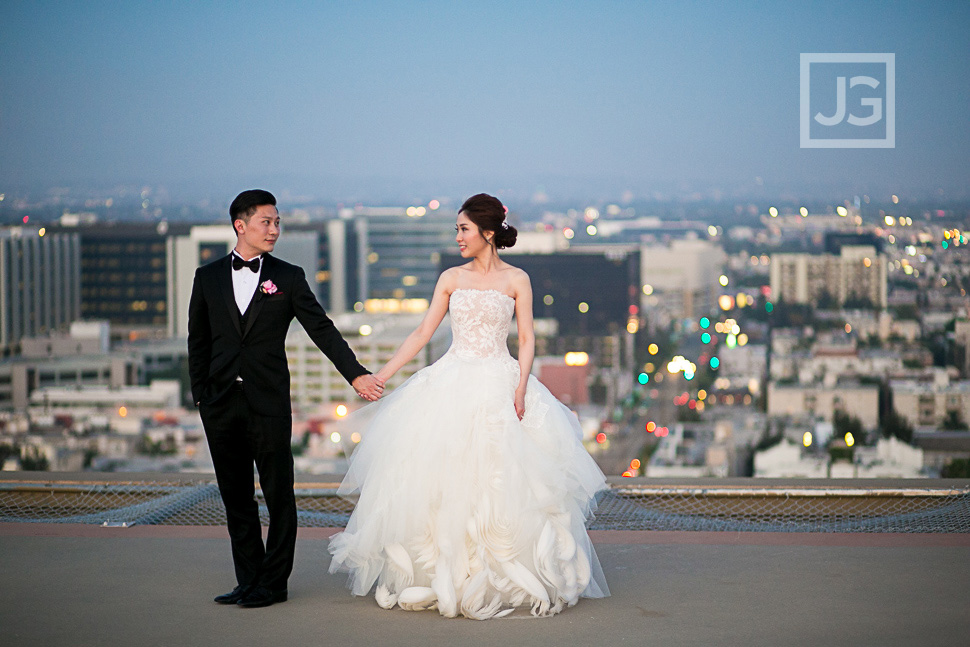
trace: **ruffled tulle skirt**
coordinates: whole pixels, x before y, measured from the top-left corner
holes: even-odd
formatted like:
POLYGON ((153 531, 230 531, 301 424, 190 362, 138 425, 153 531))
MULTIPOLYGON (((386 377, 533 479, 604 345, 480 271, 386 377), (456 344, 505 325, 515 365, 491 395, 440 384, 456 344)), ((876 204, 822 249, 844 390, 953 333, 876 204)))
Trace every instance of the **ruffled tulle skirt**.
POLYGON ((482 619, 504 615, 526 604, 536 616, 552 615, 584 598, 609 596, 607 585, 584 525, 595 509, 594 494, 607 486, 603 474, 581 444, 581 430, 576 417, 533 377, 529 379, 524 420, 518 420, 512 403, 520 368, 512 357, 483 359, 462 358, 450 352, 433 365, 421 370, 389 395, 351 416, 362 436, 339 492, 346 496, 360 494, 346 530, 330 539, 331 572, 349 571, 349 586, 355 595, 367 595, 376 585, 375 598, 382 607, 413 610, 437 608, 442 615, 482 619))

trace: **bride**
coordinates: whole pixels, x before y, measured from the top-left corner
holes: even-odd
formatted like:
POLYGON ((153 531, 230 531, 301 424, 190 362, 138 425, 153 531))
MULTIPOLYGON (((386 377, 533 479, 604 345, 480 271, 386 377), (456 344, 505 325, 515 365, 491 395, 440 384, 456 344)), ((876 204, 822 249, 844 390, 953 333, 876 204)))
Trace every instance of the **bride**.
POLYGON ((330 539, 331 572, 350 572, 349 586, 355 595, 367 595, 376 586, 375 599, 383 608, 436 609, 444 616, 484 619, 506 615, 527 604, 535 616, 550 616, 586 597, 606 597, 609 590, 584 525, 593 512, 595 492, 607 487, 603 474, 581 444, 581 430, 576 417, 530 374, 534 356, 532 293, 528 274, 500 259, 497 250, 515 245, 516 229, 505 222, 505 208, 497 198, 481 193, 468 199, 457 214, 456 239, 462 256, 471 262, 442 272, 425 318, 376 376, 383 384, 426 345, 448 311, 451 316, 453 343, 442 359, 414 374, 394 392, 354 415, 363 433, 339 492, 345 496, 359 491, 359 500, 345 530, 330 539), (520 347, 518 361, 510 356, 506 343, 514 312, 520 347))

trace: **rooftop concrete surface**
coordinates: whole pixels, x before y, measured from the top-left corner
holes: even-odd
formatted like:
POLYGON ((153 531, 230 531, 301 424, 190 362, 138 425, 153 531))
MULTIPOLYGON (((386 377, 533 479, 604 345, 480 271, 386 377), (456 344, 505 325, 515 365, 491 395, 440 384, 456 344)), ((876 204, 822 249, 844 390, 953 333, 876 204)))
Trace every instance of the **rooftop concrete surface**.
POLYGON ((288 645, 489 646, 633 645, 796 646, 951 646, 967 644, 970 627, 970 534, 836 534, 595 531, 591 533, 612 592, 612 598, 587 600, 553 618, 536 620, 523 611, 507 618, 482 622, 441 618, 437 613, 379 609, 372 597, 355 599, 345 588, 345 576, 328 575, 327 538, 336 530, 301 528, 288 602, 263 609, 244 609, 216 605, 211 598, 233 587, 228 537, 223 527, 141 526, 118 528, 68 524, 0 523, 0 643, 6 647, 34 646, 288 645))

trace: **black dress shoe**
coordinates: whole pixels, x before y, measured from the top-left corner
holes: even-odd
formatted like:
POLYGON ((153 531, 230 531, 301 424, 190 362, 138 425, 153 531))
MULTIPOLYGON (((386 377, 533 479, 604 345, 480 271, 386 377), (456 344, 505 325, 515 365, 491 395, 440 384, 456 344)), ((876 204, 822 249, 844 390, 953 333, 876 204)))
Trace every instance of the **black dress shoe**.
POLYGON ((273 591, 261 586, 256 586, 244 596, 236 603, 239 607, 252 608, 265 607, 276 603, 285 602, 287 599, 287 590, 273 591))
POLYGON ((250 585, 238 585, 231 592, 217 596, 214 601, 220 604, 235 604, 249 593, 254 588, 250 585))

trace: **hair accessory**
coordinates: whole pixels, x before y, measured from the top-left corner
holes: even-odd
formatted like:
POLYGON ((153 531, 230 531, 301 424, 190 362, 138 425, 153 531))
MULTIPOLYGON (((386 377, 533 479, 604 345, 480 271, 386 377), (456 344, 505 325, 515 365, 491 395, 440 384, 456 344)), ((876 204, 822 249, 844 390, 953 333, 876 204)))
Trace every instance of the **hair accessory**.
POLYGON ((503 221, 501 227, 506 230, 509 228, 509 224, 505 221, 503 221))

